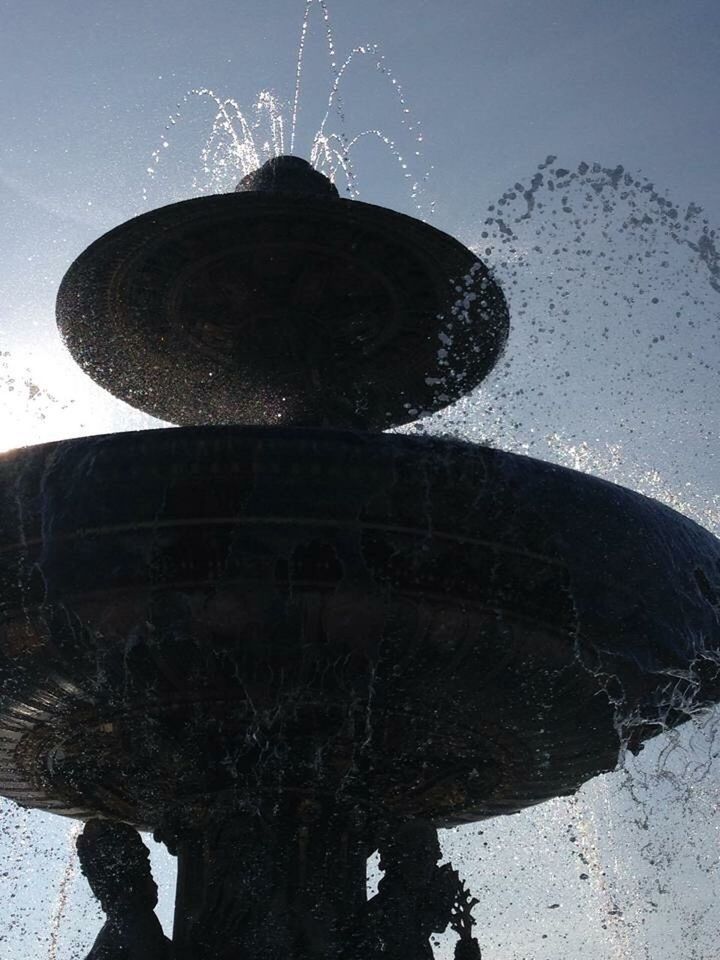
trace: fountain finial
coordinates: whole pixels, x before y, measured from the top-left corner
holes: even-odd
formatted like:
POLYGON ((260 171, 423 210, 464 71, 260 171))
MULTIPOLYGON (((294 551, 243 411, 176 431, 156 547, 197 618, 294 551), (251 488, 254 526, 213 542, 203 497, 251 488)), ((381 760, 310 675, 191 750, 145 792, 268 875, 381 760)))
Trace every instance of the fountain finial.
POLYGON ((329 178, 316 169, 305 159, 290 155, 283 155, 269 159, 260 167, 243 177, 235 188, 235 192, 261 192, 319 198, 324 197, 334 199, 339 197, 338 190, 329 178))

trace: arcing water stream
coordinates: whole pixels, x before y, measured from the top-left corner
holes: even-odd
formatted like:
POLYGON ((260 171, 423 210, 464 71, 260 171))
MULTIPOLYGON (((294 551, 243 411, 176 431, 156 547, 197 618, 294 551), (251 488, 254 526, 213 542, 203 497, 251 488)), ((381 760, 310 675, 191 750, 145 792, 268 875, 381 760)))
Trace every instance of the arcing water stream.
MULTIPOLYGON (((239 101, 204 87, 188 90, 168 119, 159 146, 153 151, 147 173, 154 180, 170 147, 172 132, 195 101, 208 101, 215 111, 209 134, 201 151, 201 175, 193 180, 194 193, 216 193, 231 189, 237 181, 270 158, 296 149, 306 43, 313 10, 319 6, 323 20, 327 62, 329 67, 329 88, 324 113, 307 149, 310 162, 333 181, 349 197, 358 198, 360 189, 353 161, 353 151, 363 140, 372 139, 380 142, 390 155, 408 186, 415 209, 420 213, 426 212, 423 202, 424 189, 432 169, 422 169, 423 132, 420 122, 414 117, 402 87, 377 43, 358 44, 340 61, 325 0, 306 0, 296 63, 294 92, 291 105, 267 90, 260 91, 250 108, 241 106, 239 101), (384 79, 397 111, 398 136, 394 139, 381 129, 373 128, 350 132, 342 95, 342 84, 349 70, 361 64, 384 79), (406 144, 401 150, 398 139, 406 144)), ((143 189, 143 199, 148 199, 148 185, 143 189)))

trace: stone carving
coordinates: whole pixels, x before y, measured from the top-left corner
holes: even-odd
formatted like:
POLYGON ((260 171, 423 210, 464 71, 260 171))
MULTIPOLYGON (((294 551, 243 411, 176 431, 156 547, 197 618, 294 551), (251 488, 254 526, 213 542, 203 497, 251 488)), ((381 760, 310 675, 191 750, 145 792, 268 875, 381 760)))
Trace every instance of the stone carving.
POLYGON ((149 853, 138 832, 124 823, 95 819, 87 822, 77 841, 77 850, 82 871, 107 918, 86 960, 173 960, 172 944, 165 936, 154 911, 157 904, 157 887, 150 870, 149 853))
POLYGON ((449 863, 437 866, 442 856, 435 827, 429 821, 413 820, 402 825, 380 844, 380 867, 384 872, 377 894, 367 902, 348 937, 347 960, 373 960, 381 957, 387 960, 432 960, 431 934, 443 932, 450 924, 460 937, 456 950, 456 960, 480 960, 480 949, 471 934, 473 920, 470 911, 477 901, 470 897, 457 873, 449 863))
POLYGON ((481 952, 478 942, 472 935, 472 929, 475 924, 471 909, 480 902, 471 896, 463 881, 458 878, 458 884, 455 902, 453 906, 450 922, 452 928, 459 938, 455 947, 455 960, 481 960, 481 952))

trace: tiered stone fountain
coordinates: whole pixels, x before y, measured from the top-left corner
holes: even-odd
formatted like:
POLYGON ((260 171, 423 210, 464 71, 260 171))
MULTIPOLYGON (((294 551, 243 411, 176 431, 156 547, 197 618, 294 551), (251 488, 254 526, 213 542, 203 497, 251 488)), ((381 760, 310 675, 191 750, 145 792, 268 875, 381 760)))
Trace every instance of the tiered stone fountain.
POLYGON ((688 710, 720 699, 720 542, 671 509, 623 488, 542 462, 460 442, 379 432, 441 408, 473 389, 493 367, 505 344, 509 319, 503 294, 481 261, 455 240, 417 220, 339 196, 332 184, 297 157, 272 160, 230 194, 185 201, 143 215, 99 238, 71 267, 58 294, 58 321, 67 345, 84 370, 119 399, 177 424, 178 428, 87 438, 15 451, 0 459, 0 793, 28 806, 82 819, 104 818, 155 832, 179 858, 173 951, 179 959, 400 957, 429 950, 428 934, 451 922, 460 935, 458 956, 472 956, 468 895, 450 867, 441 868, 433 829, 509 813, 568 792, 617 763, 618 752, 686 719, 688 710), (367 903, 366 860, 380 846, 387 884, 367 903))

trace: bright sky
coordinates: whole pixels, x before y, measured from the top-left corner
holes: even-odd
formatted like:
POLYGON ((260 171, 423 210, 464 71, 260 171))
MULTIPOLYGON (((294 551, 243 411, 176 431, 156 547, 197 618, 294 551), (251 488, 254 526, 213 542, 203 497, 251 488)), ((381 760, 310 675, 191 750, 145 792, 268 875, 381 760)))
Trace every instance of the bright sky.
MULTIPOLYGON (((506 359, 486 386, 431 427, 586 469, 660 496, 720 533, 720 390, 720 270, 714 228, 719 222, 717 80, 720 63, 720 5, 709 0, 456 0, 452 4, 404 0, 328 0, 334 52, 329 56, 323 7, 311 3, 297 100, 298 48, 306 0, 235 0, 75 1, 5 0, 0 35, 0 410, 0 450, 57 438, 158 425, 104 394, 76 369, 54 332, 53 303, 60 279, 74 257, 103 231, 146 209, 209 190, 231 189, 252 152, 237 115, 228 127, 207 90, 247 117, 258 157, 281 136, 298 152, 309 157, 319 130, 353 139, 351 185, 363 199, 421 216, 485 252, 510 298, 513 328, 506 359), (352 53, 329 108, 334 79, 352 53)), ((447 848, 481 897, 477 929, 488 960, 574 960, 581 948, 586 960, 706 960, 716 954, 720 884, 718 724, 714 718, 650 749, 630 778, 619 774, 588 785, 574 801, 559 801, 520 816, 447 835, 447 848)), ((70 960, 89 948, 98 920, 82 882, 69 869, 67 823, 1 805, 0 958, 70 960)), ((157 860, 166 884, 163 910, 169 916, 170 886, 168 862, 157 860)))

